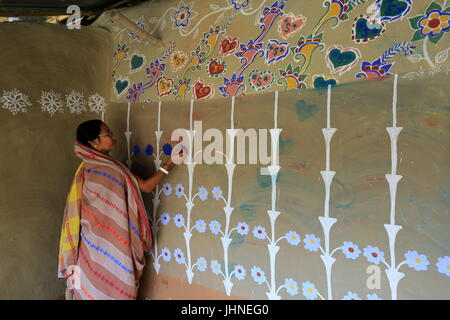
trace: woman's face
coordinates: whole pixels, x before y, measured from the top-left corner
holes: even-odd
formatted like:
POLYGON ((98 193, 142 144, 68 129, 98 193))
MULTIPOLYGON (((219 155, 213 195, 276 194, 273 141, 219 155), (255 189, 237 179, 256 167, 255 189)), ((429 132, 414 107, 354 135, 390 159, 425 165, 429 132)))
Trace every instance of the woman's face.
POLYGON ((113 133, 105 123, 101 123, 101 131, 99 135, 92 143, 95 149, 101 152, 106 154, 110 151, 115 150, 116 146, 116 140, 113 133))

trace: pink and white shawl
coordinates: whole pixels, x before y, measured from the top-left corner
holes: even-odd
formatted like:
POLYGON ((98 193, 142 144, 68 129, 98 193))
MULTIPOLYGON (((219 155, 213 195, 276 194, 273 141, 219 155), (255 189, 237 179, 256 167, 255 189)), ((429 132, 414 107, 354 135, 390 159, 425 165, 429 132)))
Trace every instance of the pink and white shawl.
POLYGON ((152 237, 151 230, 137 181, 133 174, 121 163, 101 153, 75 142, 74 150, 76 155, 83 160, 75 175, 66 203, 62 227, 60 244, 58 278, 67 278, 74 273, 70 279, 74 280, 73 291, 73 299, 136 299, 139 282, 145 263, 145 252, 150 250, 152 246, 152 237))

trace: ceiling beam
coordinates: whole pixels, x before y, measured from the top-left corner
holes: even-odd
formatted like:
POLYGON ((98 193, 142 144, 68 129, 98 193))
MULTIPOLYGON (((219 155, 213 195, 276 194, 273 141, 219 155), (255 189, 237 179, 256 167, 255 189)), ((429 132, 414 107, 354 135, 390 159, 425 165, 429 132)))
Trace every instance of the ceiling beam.
MULTIPOLYGON (((48 16, 52 17, 57 16, 68 16, 67 8, 32 8, 10 7, 0 7, 0 17, 13 17, 44 16, 48 16)), ((86 21, 90 21, 97 18, 99 16, 104 12, 119 7, 121 7, 129 3, 136 2, 136 0, 120 0, 113 4, 106 7, 102 8, 80 9, 80 17, 85 17, 86 21)))
POLYGON ((89 21, 95 18, 96 18, 104 12, 126 4, 131 2, 135 0, 122 0, 120 1, 102 9, 102 10, 95 12, 87 17, 87 21, 89 21))
MULTIPOLYGON (((52 16, 67 15, 67 9, 48 9, 44 10, 40 9, 28 9, 26 10, 18 8, 13 8, 6 10, 0 8, 0 16, 5 17, 10 17, 33 16, 52 16)), ((98 11, 92 10, 80 10, 80 16, 88 16, 93 14, 98 11)))

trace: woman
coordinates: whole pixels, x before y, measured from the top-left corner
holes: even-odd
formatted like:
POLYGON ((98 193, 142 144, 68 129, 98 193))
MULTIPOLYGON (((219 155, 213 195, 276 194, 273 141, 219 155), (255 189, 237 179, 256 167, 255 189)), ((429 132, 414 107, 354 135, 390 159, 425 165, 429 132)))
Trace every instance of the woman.
POLYGON ((116 140, 113 133, 106 124, 99 120, 91 120, 81 123, 77 130, 77 140, 74 147, 76 155, 83 160, 76 172, 66 203, 60 242, 58 278, 68 278, 67 295, 75 300, 82 299, 136 299, 139 282, 145 263, 145 253, 152 248, 152 234, 140 192, 150 192, 174 166, 171 157, 153 176, 146 180, 133 175, 124 165, 109 156, 109 152, 116 148, 116 140))

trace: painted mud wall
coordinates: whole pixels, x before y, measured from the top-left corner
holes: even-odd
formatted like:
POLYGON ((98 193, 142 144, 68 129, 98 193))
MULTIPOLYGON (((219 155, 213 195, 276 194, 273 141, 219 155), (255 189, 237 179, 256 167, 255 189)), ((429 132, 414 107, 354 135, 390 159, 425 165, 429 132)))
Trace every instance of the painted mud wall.
MULTIPOLYGON (((275 271, 271 270, 270 257, 277 249, 268 249, 268 241, 253 236, 254 228, 263 227, 269 238, 273 238, 268 211, 271 207, 272 186, 270 176, 259 176, 260 166, 236 166, 233 178, 232 214, 228 231, 241 222, 249 227, 247 235, 233 232, 226 262, 223 248, 228 240, 221 233, 211 233, 209 224, 214 220, 221 224, 221 231, 225 233, 226 223, 223 200, 214 200, 214 188, 218 186, 226 199, 228 178, 225 166, 196 166, 193 182, 193 195, 202 185, 209 193, 207 202, 196 198, 188 228, 185 196, 176 197, 176 184, 188 189, 188 170, 179 168, 169 179, 172 191, 159 189, 161 201, 155 214, 151 195, 146 198, 150 215, 159 222, 157 262, 149 266, 143 282, 142 295, 155 298, 207 298, 228 296, 254 299, 277 298, 290 299, 343 297, 419 299, 448 297, 448 277, 449 245, 447 165, 448 157, 448 84, 448 1, 409 0, 343 1, 180 1, 148 4, 120 11, 140 28, 166 41, 167 47, 159 51, 110 20, 109 12, 104 14, 94 23, 112 30, 114 44, 111 99, 117 103, 110 119, 131 133, 128 150, 122 145, 122 160, 132 160, 134 169, 149 175, 152 169, 151 153, 159 154, 172 129, 179 127, 189 128, 189 99, 195 99, 193 118, 203 121, 204 128, 228 129, 231 96, 236 96, 235 128, 273 128, 273 91, 280 90, 280 171, 277 177, 277 210, 281 212, 275 223, 275 241, 290 231, 292 246, 282 238, 276 257, 275 271), (321 128, 326 128, 326 89, 328 85, 333 86, 332 123, 338 130, 331 142, 331 170, 337 172, 330 186, 330 217, 337 219, 330 231, 330 253, 326 248, 325 232, 318 216, 323 215, 325 188, 320 171, 325 170, 325 144, 321 128), (398 173, 391 173, 391 145, 386 127, 392 126, 392 109, 393 73, 399 74, 399 116, 410 125, 398 122, 404 128, 398 139, 398 173), (386 174, 391 174, 391 185, 399 174, 403 176, 398 183, 396 220, 390 224, 390 194, 386 174), (382 268, 381 290, 369 290, 366 284, 368 266, 376 263, 382 268), (160 148, 155 140, 157 101, 162 101, 160 148), (127 101, 138 103, 139 107, 131 108, 131 128, 126 129, 127 101), (381 255, 393 270, 401 264, 399 271, 385 273, 381 255), (323 248, 337 260, 320 257, 319 240, 323 248), (423 142, 429 139, 436 143, 436 152, 421 152, 434 143, 423 142), (397 232, 395 247, 391 250, 387 232, 392 236, 397 232), (227 277, 240 265, 228 283, 224 283, 219 270, 227 277), (391 292, 390 285, 400 280, 399 293, 391 292), (328 285, 325 264, 330 268, 328 285), (339 251, 344 242, 347 254, 339 251), (384 223, 399 226, 386 229, 384 223), (388 80, 363 82, 374 78, 388 80), (395 252, 395 264, 391 258, 391 251, 395 252)), ((259 228, 254 232, 259 236, 265 233, 259 228)), ((211 226, 217 232, 217 222, 211 226)))
MULTIPOLYGON (((278 128, 282 128, 279 140, 279 172, 276 178, 275 210, 281 213, 272 225, 269 215, 273 192, 271 176, 260 175, 261 165, 236 165, 232 179, 231 208, 228 231, 238 226, 246 228, 231 231, 226 261, 220 231, 226 233, 226 206, 219 194, 228 200, 228 178, 225 164, 199 164, 193 169, 192 192, 194 199, 189 223, 185 194, 189 199, 189 178, 187 164, 177 167, 158 190, 160 201, 154 213, 152 195, 144 195, 150 217, 156 216, 157 261, 149 256, 140 296, 159 299, 220 298, 266 299, 272 291, 282 299, 328 298, 328 287, 333 299, 354 298, 371 298, 392 299, 390 282, 385 271, 391 264, 391 252, 395 258, 394 266, 404 277, 398 282, 397 299, 448 299, 450 281, 448 269, 450 219, 448 219, 449 97, 444 73, 427 79, 427 87, 419 80, 399 81, 396 126, 403 128, 398 137, 398 157, 396 174, 402 176, 396 188, 394 225, 399 228, 392 252, 385 225, 391 224, 390 211, 391 199, 386 174, 391 174, 391 144, 387 128, 393 126, 392 98, 393 94, 393 78, 382 81, 369 81, 333 87, 330 108, 330 126, 337 129, 330 144, 330 171, 336 171, 330 186, 329 217, 336 220, 329 232, 329 251, 326 250, 325 232, 318 217, 324 216, 325 188, 321 172, 326 169, 325 139, 321 128, 327 128, 327 90, 295 90, 279 93, 278 128), (370 265, 379 267, 381 280, 378 289, 367 288, 368 270, 370 265), (322 249, 337 259, 332 267, 328 286, 324 263, 321 258, 322 249), (265 236, 277 242, 279 248, 271 269, 268 240, 265 236), (226 263, 233 284, 228 297, 223 283, 226 263), (191 234, 188 246, 185 237, 186 228, 191 234), (192 284, 187 271, 192 266, 192 284)), ((155 132, 158 127, 158 105, 154 103, 130 105, 129 122, 127 130, 128 104, 112 104, 113 112, 105 119, 117 132, 131 131, 130 147, 133 171, 147 178, 155 169, 154 161, 157 154, 164 161, 163 145, 170 140, 170 133, 177 128, 190 128, 190 103, 168 102, 161 105, 159 118, 161 137, 158 142, 155 132)), ((274 93, 235 98, 234 128, 270 129, 274 127, 274 93)), ((203 134, 208 128, 216 128, 224 134, 230 128, 231 98, 193 103, 192 120, 202 121, 203 134)), ((128 158, 126 139, 124 135, 117 154, 125 162, 128 158)), ((267 142, 270 151, 271 138, 267 132, 267 142)), ((211 141, 203 141, 204 150, 211 141)))
POLYGON ((109 74, 111 70, 111 40, 109 31, 94 27, 84 28, 80 30, 69 30, 59 25, 22 23, 0 23, 0 106, 0 149, 0 238, 0 299, 53 299, 64 294, 65 284, 57 280, 57 256, 64 203, 79 159, 73 154, 73 143, 77 126, 83 121, 101 117, 90 110, 97 105, 89 97, 102 97, 105 102, 109 100, 109 74))
MULTIPOLYGON (((325 191, 320 171, 325 170, 325 145, 321 131, 326 125, 326 90, 314 87, 339 84, 332 88, 331 123, 337 130, 331 142, 331 168, 336 174, 330 187, 330 216, 337 220, 330 232, 330 249, 340 248, 345 240, 359 247, 347 245, 347 255, 338 249, 334 253, 331 288, 332 298, 368 297, 392 298, 385 266, 368 246, 377 247, 390 265, 389 240, 384 224, 389 224, 390 196, 385 174, 390 173, 390 140, 385 127, 392 126, 392 73, 399 73, 398 126, 404 127, 398 138, 398 174, 403 176, 398 185, 396 200, 396 225, 402 226, 395 240, 396 265, 402 262, 409 249, 425 256, 408 255, 408 262, 414 269, 403 263, 399 270, 406 275, 399 283, 398 298, 448 299, 449 232, 448 207, 448 87, 447 82, 448 30, 444 25, 446 2, 406 1, 399 7, 400 15, 384 11, 393 21, 385 22, 386 32, 365 43, 352 41, 352 21, 368 10, 370 2, 356 1, 348 19, 332 28, 336 20, 331 19, 321 26, 324 35, 310 56, 311 61, 303 71, 307 39, 328 9, 319 2, 288 1, 261 41, 263 46, 250 65, 234 54, 245 50, 239 46, 256 40, 262 32, 258 23, 248 29, 248 21, 259 21, 270 2, 232 1, 216 5, 230 7, 228 12, 200 1, 158 3, 156 8, 136 8, 122 12, 134 20, 142 16, 145 30, 158 24, 153 34, 162 37, 169 45, 159 52, 110 22, 106 13, 98 22, 113 33, 108 44, 106 30, 86 28, 77 33, 56 33, 58 44, 74 37, 78 50, 68 51, 69 45, 60 46, 44 66, 47 56, 34 54, 28 43, 44 43, 49 36, 39 38, 40 32, 27 33, 40 40, 18 36, 2 25, 0 45, 23 39, 24 50, 17 51, 9 46, 2 70, 17 77, 3 77, 0 86, 2 97, 15 96, 14 87, 29 97, 20 100, 28 112, 14 112, 15 107, 1 108, 3 137, 14 134, 10 140, 2 139, 2 196, 2 250, 5 254, 0 271, 7 290, 2 293, 7 298, 52 298, 62 293, 62 284, 55 281, 57 248, 62 210, 69 185, 79 161, 72 153, 73 132, 81 121, 100 117, 101 104, 94 101, 92 110, 87 100, 96 93, 106 98, 105 120, 119 136, 126 131, 131 132, 128 152, 125 134, 113 155, 125 163, 132 159, 133 170, 147 178, 155 169, 151 154, 161 153, 172 129, 189 126, 189 99, 196 98, 192 118, 203 121, 204 128, 217 128, 223 131, 229 127, 231 97, 218 89, 236 74, 227 89, 236 88, 235 128, 273 128, 273 91, 279 89, 280 169, 276 182, 276 208, 280 213, 275 225, 276 240, 290 231, 292 245, 284 239, 280 240, 275 262, 275 288, 282 299, 328 298, 327 278, 317 242, 324 246, 324 233, 318 217, 323 214, 325 191), (224 12, 234 14, 225 34, 207 39, 218 41, 201 59, 194 52, 204 33, 226 26, 225 20, 215 21, 224 12), (289 42, 289 47, 304 46, 295 61, 292 49, 287 56, 271 62, 265 58, 270 40, 289 42), (306 16, 306 23, 285 40, 277 28, 282 16, 289 13, 306 16), (54 87, 65 102, 62 114, 49 106, 41 111, 40 94, 54 87), (356 48, 362 54, 355 65, 350 56, 330 66, 329 49, 342 44, 338 58, 349 48, 356 48), (368 290, 366 268, 377 261, 381 271, 381 290, 368 290), (270 86, 252 87, 250 74, 254 69, 274 73, 270 86), (440 12, 440 24, 429 30, 418 26, 419 20, 428 21, 433 10, 440 12), (162 100, 160 147, 156 144, 157 104, 142 102, 162 100), (32 75, 16 71, 21 62, 41 57, 32 67, 32 75), (71 61, 60 64, 62 72, 49 74, 58 52, 71 61), (47 155, 59 147, 64 157, 51 164, 47 155), (127 131, 127 99, 140 102, 130 110, 130 126, 127 131), (181 7, 188 7, 192 13, 186 21, 180 21, 182 13, 181 7), (10 173, 19 159, 24 159, 23 170, 10 173), (237 83, 239 69, 243 68, 245 88, 237 83), (175 57, 178 49, 188 56, 187 62, 175 57), (374 76, 387 78, 383 81, 359 82, 374 76), (226 63, 226 69, 212 63, 213 57, 226 63), (30 158, 40 165, 41 172, 30 166, 30 158), (66 101, 72 90, 84 93, 83 98, 76 94, 66 101), (196 80, 202 80, 196 94, 192 92, 196 80), (17 138, 25 133, 17 123, 24 124, 27 138, 17 138), (188 68, 188 64, 198 59, 197 68, 188 68), (89 54, 79 55, 79 48, 87 48, 89 54), (297 70, 307 74, 306 78, 296 76, 297 70), (437 37, 422 35, 435 30, 437 37), (177 95, 183 84, 186 95, 177 95), (85 101, 86 109, 80 108, 77 102, 85 101), (234 47, 234 37, 239 37, 239 44, 234 47), (151 86, 143 91, 139 84, 151 86), (166 23, 161 18, 167 10, 166 23), (25 222, 17 225, 18 216, 25 222), (23 152, 23 157, 11 158, 23 152)), ((190 298, 226 298, 226 288, 218 271, 226 272, 221 234, 212 233, 209 224, 214 220, 220 222, 223 233, 226 225, 223 201, 214 199, 214 187, 220 187, 223 197, 227 195, 227 173, 224 165, 197 165, 194 172, 193 194, 203 185, 208 192, 206 201, 196 198, 191 221, 191 266, 198 262, 202 272, 195 267, 190 285, 183 260, 188 262, 187 246, 178 214, 188 223, 184 196, 177 198, 177 184, 188 190, 187 167, 178 168, 167 180, 173 190, 161 191, 155 221, 160 219, 158 235, 158 264, 151 257, 142 284, 141 296, 163 299, 190 298), (194 227, 200 218, 207 226, 194 227)), ((271 226, 267 210, 271 209, 272 186, 270 177, 259 175, 261 165, 237 165, 234 172, 230 229, 242 222, 249 227, 246 235, 233 231, 228 252, 229 275, 239 265, 232 278, 231 298, 265 299, 272 280, 267 240, 254 237, 254 227, 262 227, 271 238, 271 226)), ((152 195, 145 195, 149 216, 153 216, 152 195)), ((255 234, 265 234, 258 228, 255 234)))
POLYGON ((238 0, 196 1, 173 0, 169 1, 156 1, 120 11, 140 28, 166 42, 166 48, 157 49, 111 20, 110 12, 105 12, 94 24, 110 29, 113 37, 112 101, 149 101, 188 100, 192 98, 202 100, 253 94, 267 91, 314 88, 357 81, 399 73, 406 79, 425 77, 448 70, 449 29, 449 3, 445 0, 316 0, 312 1, 238 0))

